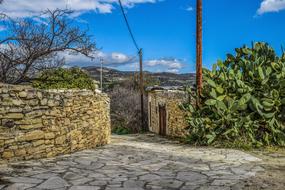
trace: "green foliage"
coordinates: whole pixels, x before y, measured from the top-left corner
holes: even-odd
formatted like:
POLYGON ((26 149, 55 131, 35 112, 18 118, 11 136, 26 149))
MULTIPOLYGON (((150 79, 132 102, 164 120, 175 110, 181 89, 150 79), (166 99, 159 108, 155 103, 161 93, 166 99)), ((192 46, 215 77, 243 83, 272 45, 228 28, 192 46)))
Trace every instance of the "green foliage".
POLYGON ((41 73, 39 78, 34 80, 33 83, 33 87, 43 89, 85 89, 94 90, 95 86, 94 81, 90 78, 88 74, 82 70, 78 68, 65 69, 63 68, 56 68, 58 69, 54 69, 46 70, 41 73))
POLYGON ((183 106, 189 113, 187 120, 189 124, 189 142, 201 145, 212 145, 238 147, 246 148, 251 147, 257 147, 273 145, 281 146, 285 146, 285 124, 284 126, 285 116, 285 54, 278 58, 273 49, 264 43, 256 43, 252 48, 244 47, 236 49, 236 55, 228 54, 226 61, 219 61, 213 67, 212 71, 205 69, 203 70, 204 84, 200 108, 190 105, 183 106))
POLYGON ((113 129, 112 128, 112 133, 119 135, 124 135, 132 133, 131 132, 130 128, 124 127, 118 126, 120 127, 117 127, 113 129))

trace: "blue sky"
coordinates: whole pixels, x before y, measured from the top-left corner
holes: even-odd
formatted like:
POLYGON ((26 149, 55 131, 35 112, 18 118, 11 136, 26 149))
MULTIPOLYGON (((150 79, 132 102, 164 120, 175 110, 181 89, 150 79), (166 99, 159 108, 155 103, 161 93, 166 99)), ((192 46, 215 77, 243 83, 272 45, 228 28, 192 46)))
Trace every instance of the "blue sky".
MULTIPOLYGON (((195 12, 196 0, 122 0, 131 26, 139 46, 143 48, 144 52, 144 65, 146 69, 155 72, 166 71, 183 73, 195 71, 195 12)), ((285 46, 285 0, 203 0, 203 62, 204 66, 210 68, 213 63, 218 59, 224 59, 227 53, 233 53, 234 48, 242 46, 244 44, 250 45, 252 41, 263 41, 267 42, 273 46, 280 55, 281 51, 281 45, 285 46)), ((58 8, 69 7, 76 10, 78 14, 75 18, 75 22, 83 28, 88 26, 90 30, 89 33, 94 35, 98 48, 101 48, 98 55, 104 57, 106 65, 123 70, 137 70, 138 66, 136 59, 136 49, 132 43, 116 0, 51 0, 47 2, 36 0, 8 0, 0 9, 15 17, 23 17, 32 16, 46 8, 58 8)), ((96 64, 99 61, 91 62, 80 56, 71 56, 67 55, 66 61, 71 65, 78 65, 83 66, 96 64)))

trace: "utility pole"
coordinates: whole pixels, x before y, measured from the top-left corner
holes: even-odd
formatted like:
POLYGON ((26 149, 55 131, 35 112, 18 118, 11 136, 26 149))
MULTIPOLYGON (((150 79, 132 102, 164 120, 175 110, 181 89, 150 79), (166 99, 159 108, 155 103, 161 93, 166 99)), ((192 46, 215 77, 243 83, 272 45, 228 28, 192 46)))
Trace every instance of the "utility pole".
POLYGON ((141 120, 142 128, 145 132, 146 130, 146 129, 144 125, 144 86, 143 71, 143 53, 141 48, 139 51, 139 55, 140 71, 140 86, 141 102, 141 120))
POLYGON ((102 57, 100 59, 101 68, 100 73, 100 84, 101 92, 103 92, 103 63, 104 61, 102 57))
POLYGON ((196 12, 197 16, 196 31, 196 79, 197 95, 197 106, 201 105, 200 104, 202 90, 203 86, 202 71, 202 0, 197 0, 197 8, 196 12))
POLYGON ((128 20, 123 7, 121 0, 118 0, 123 16, 126 23, 126 25, 133 43, 137 50, 139 55, 140 71, 140 85, 141 105, 141 120, 142 128, 145 132, 147 129, 144 125, 144 117, 145 119, 144 112, 144 100, 143 102, 144 96, 144 88, 143 71, 143 53, 141 47, 140 49, 135 39, 130 26, 128 22, 128 20))

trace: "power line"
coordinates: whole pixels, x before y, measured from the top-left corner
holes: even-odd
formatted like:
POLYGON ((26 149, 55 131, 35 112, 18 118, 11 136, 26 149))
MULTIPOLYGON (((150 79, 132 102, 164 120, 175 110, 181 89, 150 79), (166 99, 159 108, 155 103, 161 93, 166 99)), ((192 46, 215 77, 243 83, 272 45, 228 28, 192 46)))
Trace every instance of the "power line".
POLYGON ((141 107, 141 123, 143 131, 148 129, 144 126, 144 89, 143 68, 143 53, 141 47, 140 49, 135 39, 130 26, 127 18, 123 7, 121 1, 122 0, 118 0, 119 2, 120 7, 125 21, 130 35, 137 50, 139 55, 140 73, 140 93, 141 101, 140 99, 141 107))
POLYGON ((124 19, 126 23, 128 30, 133 42, 135 47, 136 47, 137 51, 140 51, 140 49, 135 39, 130 26, 126 15, 122 4, 121 0, 118 0, 119 2, 120 7, 123 15, 124 17, 124 19))

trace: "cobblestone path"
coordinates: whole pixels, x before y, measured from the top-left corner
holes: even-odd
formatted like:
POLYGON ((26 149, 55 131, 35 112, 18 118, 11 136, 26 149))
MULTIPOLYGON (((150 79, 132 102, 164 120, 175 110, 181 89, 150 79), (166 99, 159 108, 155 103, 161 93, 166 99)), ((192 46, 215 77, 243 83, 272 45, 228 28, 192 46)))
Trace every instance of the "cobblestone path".
POLYGON ((235 150, 206 148, 195 148, 157 137, 149 135, 135 135, 133 136, 114 136, 111 144, 97 149, 78 152, 70 155, 61 156, 50 159, 44 159, 36 161, 28 161, 5 165, 0 166, 0 189, 7 189, 11 190, 22 189, 59 189, 82 190, 151 190, 160 189, 171 190, 177 189, 181 190, 204 189, 224 190, 233 189, 243 189, 242 181, 250 178, 256 175, 256 173, 264 170, 259 164, 261 160, 244 152, 235 150))

